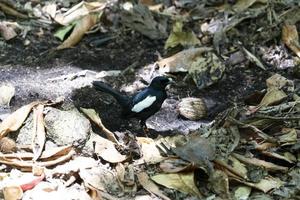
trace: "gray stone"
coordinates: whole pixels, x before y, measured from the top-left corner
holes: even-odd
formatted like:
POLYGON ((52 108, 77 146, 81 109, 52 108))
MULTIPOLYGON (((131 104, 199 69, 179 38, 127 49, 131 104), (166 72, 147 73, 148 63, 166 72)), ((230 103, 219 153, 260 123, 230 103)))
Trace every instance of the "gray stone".
POLYGON ((70 144, 76 147, 83 147, 85 143, 88 139, 90 134, 91 126, 89 120, 82 115, 78 110, 74 108, 74 109, 66 111, 62 111, 54 108, 50 108, 48 113, 45 116, 45 125, 47 133, 47 137, 51 140, 57 145, 68 145, 70 144))

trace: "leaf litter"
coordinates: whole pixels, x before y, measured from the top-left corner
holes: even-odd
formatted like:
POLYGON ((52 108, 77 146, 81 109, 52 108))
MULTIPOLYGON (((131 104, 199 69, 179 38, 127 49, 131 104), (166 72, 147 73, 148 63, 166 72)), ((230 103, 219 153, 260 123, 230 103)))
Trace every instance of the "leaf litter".
MULTIPOLYGON (((265 59, 275 58, 281 64, 283 58, 276 55, 262 55, 257 49, 257 44, 267 45, 271 40, 276 40, 286 45, 289 58, 296 62, 299 56, 299 41, 297 27, 299 12, 292 1, 271 2, 254 0, 242 0, 235 2, 216 3, 203 1, 200 6, 193 1, 175 1, 173 5, 156 5, 154 1, 137 4, 127 2, 117 7, 120 12, 122 25, 153 40, 163 40, 168 55, 154 63, 152 72, 148 74, 147 81, 157 74, 167 74, 177 78, 184 74, 183 81, 195 86, 200 90, 207 90, 216 85, 221 84, 224 79, 231 76, 230 70, 242 70, 245 74, 250 67, 257 66, 259 71, 268 75, 261 91, 253 92, 250 99, 242 97, 243 102, 237 102, 232 106, 217 114, 209 126, 199 128, 186 135, 162 136, 156 139, 132 136, 111 131, 105 127, 99 115, 91 108, 80 109, 96 127, 88 128, 88 139, 84 140, 84 147, 73 145, 57 145, 49 136, 51 126, 44 125, 47 116, 56 105, 40 101, 35 101, 21 107, 2 121, 0 125, 1 149, 0 160, 2 172, 0 187, 5 199, 25 199, 38 194, 61 195, 68 192, 70 200, 73 193, 82 199, 98 198, 111 199, 138 196, 142 187, 149 193, 148 198, 173 199, 172 192, 179 191, 179 200, 193 196, 199 199, 216 196, 223 199, 249 199, 270 195, 277 199, 295 198, 300 184, 298 163, 299 159, 299 111, 298 82, 279 70, 274 76, 274 70, 279 67, 273 62, 266 62, 265 59), (31 116, 33 120, 33 128, 29 135, 32 142, 27 148, 18 143, 14 143, 14 137, 31 116), (225 62, 237 51, 241 58, 232 65, 225 62), (247 26, 256 20, 250 32, 243 30, 243 26, 247 26), (207 8, 207 12, 195 12, 200 9, 207 8), (10 145, 10 148, 3 148, 2 143, 10 145), (21 177, 26 177, 24 181, 17 181, 21 177), (96 135, 95 130, 105 134, 96 135), (89 149, 84 156, 84 148, 89 149)), ((74 47, 93 28, 97 26, 103 31, 103 18, 107 17, 107 2, 80 2, 67 10, 53 3, 33 8, 35 17, 54 24, 58 23, 64 27, 54 35, 64 41, 56 50, 74 47)), ((201 108, 202 114, 189 104, 184 111, 173 109, 179 115, 185 111, 185 118, 197 121, 209 112, 209 107, 201 108)), ((24 18, 28 18, 17 7, 1 2, 0 7, 5 14, 24 18)), ((15 92, 11 89, 7 92, 1 92, 2 104, 8 106, 15 92)), ((9 37, 2 36, 7 40, 19 36, 5 27, 1 27, 2 35, 5 28, 11 32, 9 37)), ((198 104, 205 104, 202 100, 198 100, 198 104)))

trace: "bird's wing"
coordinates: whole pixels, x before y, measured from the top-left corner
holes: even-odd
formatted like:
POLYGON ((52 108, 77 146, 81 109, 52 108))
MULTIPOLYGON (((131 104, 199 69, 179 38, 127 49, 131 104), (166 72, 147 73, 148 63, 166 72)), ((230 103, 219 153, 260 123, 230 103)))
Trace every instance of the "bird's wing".
POLYGON ((146 89, 142 91, 133 97, 132 102, 132 106, 131 111, 136 113, 140 112, 145 109, 151 106, 156 100, 156 96, 152 94, 151 90, 148 88, 146 88, 146 89))

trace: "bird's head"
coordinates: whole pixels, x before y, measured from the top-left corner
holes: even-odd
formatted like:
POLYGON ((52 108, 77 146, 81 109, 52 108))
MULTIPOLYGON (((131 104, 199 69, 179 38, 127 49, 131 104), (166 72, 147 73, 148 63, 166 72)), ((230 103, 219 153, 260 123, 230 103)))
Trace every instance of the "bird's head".
POLYGON ((156 77, 151 81, 150 86, 157 89, 165 89, 167 85, 168 85, 174 82, 171 78, 166 77, 162 76, 158 76, 156 77))

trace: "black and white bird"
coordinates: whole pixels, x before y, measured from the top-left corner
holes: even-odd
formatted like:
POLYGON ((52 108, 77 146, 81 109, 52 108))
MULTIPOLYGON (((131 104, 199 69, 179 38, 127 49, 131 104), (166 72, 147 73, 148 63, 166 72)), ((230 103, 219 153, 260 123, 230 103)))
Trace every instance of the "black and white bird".
POLYGON ((148 130, 146 124, 146 120, 160 110, 161 107, 164 101, 167 97, 166 86, 173 82, 171 78, 169 78, 162 76, 158 76, 153 79, 148 87, 147 87, 140 92, 130 97, 122 94, 108 85, 100 81, 93 81, 93 86, 98 90, 111 95, 115 98, 120 105, 122 110, 122 117, 127 118, 135 118, 140 120, 140 124, 146 133, 148 130))

